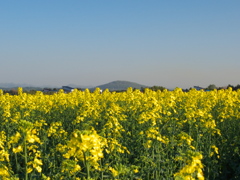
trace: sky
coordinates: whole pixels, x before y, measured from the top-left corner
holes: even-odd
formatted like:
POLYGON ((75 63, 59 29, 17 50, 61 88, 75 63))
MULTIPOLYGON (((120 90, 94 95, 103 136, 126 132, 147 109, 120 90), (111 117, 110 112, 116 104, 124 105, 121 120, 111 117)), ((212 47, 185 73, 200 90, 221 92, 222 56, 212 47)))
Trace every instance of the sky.
POLYGON ((155 85, 170 88, 178 87, 185 88, 196 86, 206 87, 211 84, 218 86, 236 85, 240 83, 240 0, 234 0, 155 0, 73 0, 69 1, 63 0, 43 0, 39 1, 25 0, 0 1, 0 83, 23 83, 38 86, 60 86, 74 84, 81 86, 96 86, 118 80, 125 80, 149 86, 155 85))

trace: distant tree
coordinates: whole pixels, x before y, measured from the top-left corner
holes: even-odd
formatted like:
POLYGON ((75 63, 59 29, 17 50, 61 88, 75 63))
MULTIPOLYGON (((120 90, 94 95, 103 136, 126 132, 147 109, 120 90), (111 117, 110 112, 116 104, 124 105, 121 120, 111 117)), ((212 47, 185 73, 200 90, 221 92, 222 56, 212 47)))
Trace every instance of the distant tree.
POLYGON ((148 89, 150 89, 154 91, 158 91, 158 90, 162 91, 166 89, 165 87, 161 86, 153 86, 148 89))
POLYGON ((235 86, 235 90, 236 90, 240 89, 240 85, 238 84, 239 85, 235 86))
POLYGON ((17 95, 18 93, 19 92, 15 89, 11 89, 8 93, 12 95, 17 95))
POLYGON ((233 88, 231 89, 235 91, 239 89, 240 89, 240 85, 239 84, 235 86, 231 85, 226 86, 229 88, 230 87, 233 88))
POLYGON ((232 87, 230 88, 234 89, 234 86, 230 84, 227 86, 227 88, 232 87))
POLYGON ((35 90, 30 90, 26 92, 29 94, 36 94, 37 91, 35 90))
POLYGON ((210 90, 212 90, 217 89, 216 85, 212 84, 211 84, 205 89, 210 90))

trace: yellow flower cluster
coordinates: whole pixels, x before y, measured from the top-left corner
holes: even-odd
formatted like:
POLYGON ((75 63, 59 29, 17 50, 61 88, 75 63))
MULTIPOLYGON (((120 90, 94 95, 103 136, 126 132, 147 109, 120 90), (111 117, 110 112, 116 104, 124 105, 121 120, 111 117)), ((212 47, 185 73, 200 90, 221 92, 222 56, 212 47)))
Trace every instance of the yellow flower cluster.
POLYGON ((201 160, 202 159, 202 155, 198 153, 190 152, 188 152, 188 154, 192 154, 190 156, 191 159, 186 162, 187 163, 180 171, 175 174, 174 175, 176 180, 180 179, 189 180, 196 180, 194 179, 204 180, 203 171, 202 172, 203 166, 201 160))
POLYGON ((96 169, 100 169, 99 168, 98 160, 99 162, 102 157, 103 159, 103 149, 105 145, 106 147, 106 140, 97 134, 95 130, 88 130, 82 131, 76 130, 72 135, 71 139, 67 142, 67 145, 63 146, 59 144, 60 147, 63 147, 59 150, 64 151, 68 151, 62 155, 67 159, 73 157, 77 159, 77 161, 82 161, 85 163, 87 163, 96 169))
POLYGON ((0 177, 4 178, 2 179, 8 179, 6 178, 10 177, 9 171, 8 168, 4 162, 9 162, 9 155, 7 150, 6 152, 4 145, 6 142, 6 136, 4 131, 1 131, 0 134, 0 177))

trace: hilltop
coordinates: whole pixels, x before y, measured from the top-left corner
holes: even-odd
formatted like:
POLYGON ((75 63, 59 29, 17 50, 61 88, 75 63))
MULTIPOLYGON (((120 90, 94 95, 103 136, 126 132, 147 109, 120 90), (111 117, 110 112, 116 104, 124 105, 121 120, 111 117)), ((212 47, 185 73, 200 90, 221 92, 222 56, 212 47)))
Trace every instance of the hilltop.
POLYGON ((134 82, 124 81, 116 80, 118 81, 115 81, 105 84, 97 86, 95 87, 99 87, 101 89, 106 90, 104 89, 109 89, 111 91, 118 91, 125 90, 130 87, 138 89, 144 88, 148 87, 146 85, 142 85, 134 82))

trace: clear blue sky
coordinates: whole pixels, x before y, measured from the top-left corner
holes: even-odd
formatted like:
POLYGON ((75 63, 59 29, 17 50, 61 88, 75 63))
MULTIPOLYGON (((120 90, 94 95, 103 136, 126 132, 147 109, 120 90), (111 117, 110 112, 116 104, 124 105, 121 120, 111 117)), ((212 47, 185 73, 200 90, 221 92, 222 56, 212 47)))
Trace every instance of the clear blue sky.
POLYGON ((236 85, 240 83, 240 0, 234 0, 142 0, 60 0, 43 0, 39 1, 27 0, 9 0, 0 2, 0 83, 25 83, 33 85, 50 85, 59 86, 71 84, 84 85, 101 85, 116 80, 125 80, 151 86, 156 85, 172 88, 176 87, 187 88, 196 85, 205 87, 212 83, 221 87, 229 84, 236 85))

